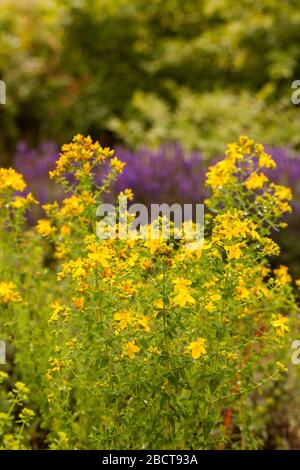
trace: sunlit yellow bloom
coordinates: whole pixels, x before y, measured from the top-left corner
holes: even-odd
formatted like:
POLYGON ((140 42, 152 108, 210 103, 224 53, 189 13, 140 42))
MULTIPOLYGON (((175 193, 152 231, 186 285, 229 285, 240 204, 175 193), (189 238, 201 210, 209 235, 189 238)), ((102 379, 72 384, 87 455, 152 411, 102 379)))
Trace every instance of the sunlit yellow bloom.
POLYGON ((248 190, 252 190, 261 189, 263 186, 268 180, 267 176, 262 173, 258 174, 257 173, 253 173, 253 174, 249 176, 249 178, 245 181, 245 185, 248 190))
POLYGON ((134 194, 132 190, 128 188, 125 189, 125 190, 121 192, 119 196, 124 197, 124 196, 130 201, 132 201, 134 198, 134 194))
POLYGON ((16 196, 11 204, 11 206, 15 209, 20 209, 25 208, 30 205, 34 204, 38 204, 38 202, 33 196, 30 192, 26 197, 18 196, 16 196))
POLYGON ((60 210, 59 212, 59 216, 63 218, 66 217, 66 218, 75 217, 79 215, 84 211, 84 207, 79 197, 75 195, 72 196, 63 200, 63 206, 60 210))
POLYGON ((288 322, 288 318, 285 316, 280 314, 276 317, 275 315, 272 315, 273 321, 272 319, 271 324, 275 329, 276 327, 276 332, 279 336, 283 336, 285 332, 287 332, 289 331, 289 327, 285 324, 288 322))
POLYGON ((279 185, 273 183, 269 186, 274 190, 274 194, 279 200, 284 201, 291 201, 293 197, 292 194, 291 189, 287 187, 279 185))
POLYGON ((211 313, 216 310, 216 305, 211 301, 210 301, 205 305, 205 309, 209 312, 211 313))
POLYGON ((14 169, 10 168, 6 169, 4 168, 0 168, 0 191, 10 189, 16 191, 22 191, 26 188, 26 184, 24 180, 22 175, 16 172, 14 169))
POLYGON ((39 235, 46 237, 52 234, 54 229, 49 220, 45 219, 40 219, 37 224, 36 229, 39 235))
POLYGON ((27 401, 28 400, 28 396, 30 392, 29 388, 22 382, 21 381, 17 381, 13 390, 14 394, 19 397, 19 399, 23 401, 27 401))
POLYGON ((288 272, 288 267, 284 265, 280 265, 279 268, 275 269, 274 268, 274 273, 279 282, 283 285, 289 284, 290 283, 292 279, 289 273, 288 272))
POLYGON ((123 312, 118 312, 114 314, 114 319, 119 322, 119 327, 122 331, 123 330, 129 326, 132 322, 132 317, 130 312, 128 311, 121 311, 123 312))
POLYGON ((110 165, 112 169, 118 173, 122 173, 124 166, 125 166, 125 162, 120 161, 117 157, 115 157, 110 161, 110 165))
POLYGON ((195 300, 192 296, 191 297, 189 285, 190 286, 192 282, 190 280, 182 278, 178 278, 178 279, 173 280, 174 286, 174 293, 176 294, 173 299, 173 303, 175 306, 184 307, 188 304, 193 305, 197 302, 195 300))
POLYGON ((226 249, 227 255, 229 260, 242 258, 241 257, 242 255, 242 251, 240 248, 241 245, 240 244, 236 244, 236 245, 225 246, 225 251, 226 249))
POLYGON ((264 237, 262 240, 263 246, 263 253, 268 256, 276 256, 280 254, 280 248, 278 244, 276 243, 271 239, 267 237, 264 237))
POLYGON ((22 301, 22 299, 20 295, 16 289, 16 285, 11 282, 0 282, 0 303, 8 304, 12 302, 17 303, 22 301))
POLYGON ((146 332, 150 332, 150 327, 149 323, 150 319, 148 316, 143 315, 137 319, 137 324, 141 326, 144 330, 146 332))
POLYGON ((75 306, 78 311, 82 311, 84 307, 84 303, 85 303, 84 297, 73 297, 72 300, 75 306))
POLYGON ((271 156, 264 152, 263 152, 259 154, 258 159, 258 163, 260 167, 263 167, 269 169, 275 169, 276 167, 276 163, 272 158, 271 156))
POLYGON ((197 359, 201 357, 202 355, 206 355, 205 340, 206 339, 199 337, 196 341, 192 341, 187 347, 186 345, 185 351, 191 353, 193 359, 197 359))
POLYGON ((221 188, 228 183, 233 173, 236 169, 235 163, 234 159, 226 159, 217 163, 217 164, 208 168, 206 184, 211 187, 214 191, 221 188))
POLYGON ((51 303, 50 306, 53 310, 53 314, 52 315, 48 321, 49 324, 54 323, 58 321, 61 316, 63 317, 65 321, 70 319, 70 308, 60 302, 62 301, 58 299, 51 303))
POLYGON ((159 299, 155 300, 153 304, 155 307, 155 308, 159 309, 163 309, 164 308, 164 304, 163 299, 159 299))
POLYGON ((123 353, 131 359, 133 359, 135 356, 140 350, 140 348, 136 345, 134 341, 130 341, 123 346, 123 353))
POLYGON ((70 235, 71 231, 71 227, 68 225, 63 225, 60 227, 60 231, 61 235, 66 236, 70 235))
POLYGON ((241 299, 248 299, 251 294, 248 288, 246 288, 245 280, 241 279, 240 278, 238 286, 236 287, 236 291, 238 295, 241 299))
POLYGON ((107 247, 103 246, 98 246, 95 244, 91 244, 89 247, 88 259, 92 261, 97 264, 101 265, 102 267, 107 268, 109 265, 109 260, 110 260, 112 255, 111 255, 110 251, 107 247))

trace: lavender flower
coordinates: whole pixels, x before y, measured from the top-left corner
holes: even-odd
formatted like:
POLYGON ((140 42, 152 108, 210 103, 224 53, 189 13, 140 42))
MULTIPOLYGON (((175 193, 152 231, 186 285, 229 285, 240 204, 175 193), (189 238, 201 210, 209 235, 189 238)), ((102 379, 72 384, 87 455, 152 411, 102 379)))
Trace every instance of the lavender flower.
POLYGON ((62 197, 62 194, 58 187, 49 179, 49 171, 54 169, 59 153, 58 146, 52 142, 43 142, 35 149, 30 149, 27 144, 22 142, 18 144, 13 160, 14 169, 23 174, 28 186, 25 193, 32 192, 34 197, 42 203, 51 202, 62 197))
POLYGON ((181 204, 188 203, 201 203, 207 196, 207 192, 204 186, 206 169, 200 154, 195 152, 186 155, 179 144, 164 143, 158 150, 153 151, 145 147, 136 152, 123 148, 117 148, 116 153, 119 159, 127 163, 123 173, 116 182, 114 188, 114 196, 128 187, 134 191, 134 198, 135 202, 143 203, 148 206, 152 203, 161 203, 165 202, 171 204, 177 202, 181 204))
MULTIPOLYGON (((196 152, 186 154, 179 143, 166 143, 154 151, 144 147, 135 152, 122 147, 116 147, 115 152, 120 160, 126 162, 125 169, 113 186, 111 194, 105 195, 107 201, 113 202, 117 196, 119 192, 131 187, 134 193, 134 201, 148 206, 152 203, 201 203, 208 195, 205 185, 205 176, 208 164, 204 162, 200 153, 196 152)), ((59 152, 57 145, 52 142, 43 142, 35 149, 31 149, 24 142, 18 145, 13 161, 16 170, 23 174, 28 184, 28 188, 39 201, 43 203, 61 199, 64 193, 49 179, 48 172, 54 168, 59 152)), ((300 154, 295 155, 287 148, 268 148, 267 150, 277 163, 277 169, 268 171, 268 177, 277 183, 287 185, 292 189, 294 196, 294 207, 297 218, 300 207, 300 154)), ((96 177, 98 185, 106 173, 105 167, 96 177)), ((213 159, 215 163, 219 159, 213 159)))

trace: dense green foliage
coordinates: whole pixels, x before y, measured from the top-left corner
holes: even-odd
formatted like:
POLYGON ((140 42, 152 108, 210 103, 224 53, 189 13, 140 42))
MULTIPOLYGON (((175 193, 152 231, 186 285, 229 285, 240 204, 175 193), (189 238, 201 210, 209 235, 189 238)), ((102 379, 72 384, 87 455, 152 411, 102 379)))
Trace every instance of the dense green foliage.
POLYGON ((208 155, 221 151, 223 142, 234 139, 242 131, 273 145, 287 143, 299 147, 299 138, 296 131, 299 120, 299 110, 291 104, 291 82, 300 76, 300 14, 295 0, 288 0, 281 3, 276 0, 251 1, 217 0, 116 0, 84 0, 73 2, 54 0, 47 2, 6 0, 0 15, 1 36, 0 43, 0 75, 8 84, 8 104, 1 112, 1 145, 6 149, 14 145, 16 138, 25 136, 32 141, 55 136, 60 143, 78 131, 113 140, 120 139, 133 147, 145 142, 155 146, 162 140, 176 139, 184 140, 186 147, 200 148, 208 155))

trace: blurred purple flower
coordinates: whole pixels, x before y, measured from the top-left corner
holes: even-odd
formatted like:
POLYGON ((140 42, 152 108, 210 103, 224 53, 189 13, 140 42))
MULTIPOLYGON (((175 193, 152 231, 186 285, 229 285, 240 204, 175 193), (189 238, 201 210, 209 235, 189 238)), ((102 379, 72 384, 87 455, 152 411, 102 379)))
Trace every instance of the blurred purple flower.
MULTIPOLYGON (((116 147, 115 152, 119 159, 126 163, 123 174, 121 174, 113 186, 111 194, 105 195, 105 201, 114 201, 119 192, 130 187, 134 193, 134 202, 142 203, 148 206, 152 203, 202 203, 209 193, 205 187, 205 175, 209 164, 203 161, 201 154, 197 152, 185 153, 181 145, 177 143, 165 143, 154 151, 144 147, 135 152, 122 147, 116 147)), ((56 144, 52 142, 43 142, 35 149, 31 149, 24 142, 18 145, 13 161, 15 169, 24 175, 29 189, 42 204, 62 199, 64 193, 48 178, 49 171, 53 169, 59 154, 59 150, 56 144)), ((274 170, 268 170, 268 175, 275 183, 288 185, 292 189, 294 196, 294 206, 295 210, 300 210, 300 186, 298 182, 300 178, 300 154, 295 155, 287 148, 266 148, 276 162, 278 167, 274 170)), ((98 185, 109 168, 102 168, 96 178, 98 185)), ((216 157, 213 163, 221 159, 216 157)))
POLYGON ((35 149, 30 149, 26 143, 20 142, 17 147, 16 152, 13 158, 13 165, 16 170, 24 175, 27 186, 25 193, 32 192, 33 196, 43 204, 47 202, 51 202, 62 197, 62 192, 49 178, 49 171, 54 169, 55 163, 59 154, 58 146, 52 142, 43 142, 35 149))
POLYGON ((185 154, 183 149, 179 144, 165 143, 157 150, 153 151, 145 147, 142 148, 136 152, 120 147, 115 150, 116 154, 120 160, 126 162, 126 166, 122 175, 120 175, 114 186, 114 195, 127 188, 133 189, 134 197, 134 201, 144 204, 148 206, 152 203, 166 203, 170 204, 178 202, 182 204, 187 203, 202 203, 207 195, 207 191, 204 185, 206 168, 200 154, 196 152, 185 154))

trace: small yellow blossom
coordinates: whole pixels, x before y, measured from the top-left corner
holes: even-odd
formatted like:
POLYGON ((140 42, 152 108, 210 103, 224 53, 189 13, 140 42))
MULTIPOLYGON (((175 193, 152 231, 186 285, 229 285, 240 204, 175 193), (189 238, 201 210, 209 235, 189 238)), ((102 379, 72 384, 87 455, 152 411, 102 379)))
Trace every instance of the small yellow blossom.
POLYGON ((156 299, 153 304, 155 308, 159 309, 163 309, 164 308, 164 304, 163 299, 159 298, 161 299, 156 299))
POLYGON ((279 282, 283 285, 289 284, 290 283, 292 279, 288 272, 288 267, 284 265, 280 265, 279 268, 275 269, 274 268, 274 273, 279 282))
POLYGON ((253 173, 253 174, 249 176, 249 178, 245 181, 245 185, 248 190, 252 190, 261 189, 263 186, 268 180, 267 176, 262 173, 258 174, 257 173, 253 173))
POLYGON ((22 175, 16 172, 14 169, 10 168, 6 169, 4 168, 0 168, 0 191, 10 189, 16 191, 22 191, 26 188, 26 184, 24 180, 22 175))
POLYGON ((285 332, 287 332, 289 331, 289 327, 285 324, 288 322, 288 318, 285 316, 280 314, 276 317, 275 315, 272 316, 273 320, 272 319, 271 324, 275 329, 276 327, 276 331, 279 336, 283 336, 285 332))
POLYGON ((235 244, 237 245, 233 245, 225 246, 225 251, 226 249, 227 255, 229 260, 236 259, 240 259, 242 255, 242 251, 240 248, 241 245, 239 244, 235 244))
POLYGON ((120 161, 117 157, 115 157, 110 161, 110 165, 113 170, 118 173, 122 173, 123 169, 125 165, 125 162, 120 161))
POLYGON ((46 237, 52 234, 54 229, 53 228, 50 221, 46 219, 40 219, 37 224, 36 229, 38 234, 44 237, 46 237))
POLYGON ((123 312, 118 312, 114 314, 114 319, 119 322, 119 327, 122 331, 123 330, 129 326, 132 322, 132 320, 131 313, 128 311, 121 311, 123 312))
POLYGON ((195 341, 193 341, 185 348, 186 352, 190 352, 192 356, 193 359, 197 359, 201 357, 202 355, 206 355, 205 340, 205 339, 200 337, 195 341))
POLYGON ((11 302, 17 303, 22 301, 22 298, 18 292, 17 292, 15 284, 11 282, 5 283, 7 282, 0 282, 0 303, 7 304, 11 302))
POLYGON ((123 353, 131 359, 132 359, 136 356, 134 355, 140 351, 140 348, 136 345, 134 341, 130 341, 124 345, 123 348, 123 353))
POLYGON ((35 204, 39 204, 30 192, 26 197, 19 196, 15 196, 15 197, 11 205, 14 209, 22 209, 27 207, 30 205, 35 204))
POLYGON ((260 167, 263 167, 269 169, 275 169, 276 167, 276 163, 269 154, 268 154, 263 151, 259 154, 258 159, 258 163, 260 167))
POLYGON ((79 215, 84 211, 84 207, 79 197, 75 195, 72 196, 63 200, 63 206, 60 210, 58 215, 62 218, 70 218, 75 217, 79 215))

